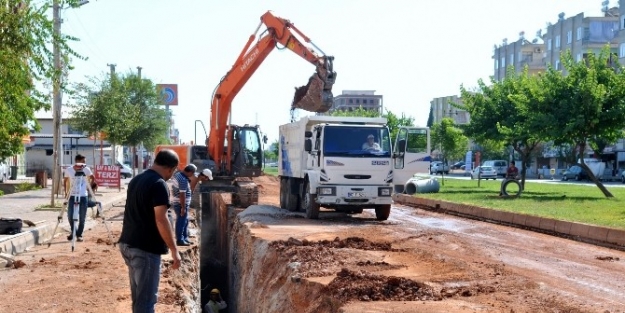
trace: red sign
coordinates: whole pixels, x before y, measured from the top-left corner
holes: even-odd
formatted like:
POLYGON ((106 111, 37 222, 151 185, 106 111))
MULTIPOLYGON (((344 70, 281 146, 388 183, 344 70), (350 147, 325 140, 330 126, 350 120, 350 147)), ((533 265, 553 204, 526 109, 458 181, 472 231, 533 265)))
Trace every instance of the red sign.
POLYGON ((113 187, 121 187, 120 169, 117 165, 95 165, 95 179, 96 183, 100 186, 113 187))

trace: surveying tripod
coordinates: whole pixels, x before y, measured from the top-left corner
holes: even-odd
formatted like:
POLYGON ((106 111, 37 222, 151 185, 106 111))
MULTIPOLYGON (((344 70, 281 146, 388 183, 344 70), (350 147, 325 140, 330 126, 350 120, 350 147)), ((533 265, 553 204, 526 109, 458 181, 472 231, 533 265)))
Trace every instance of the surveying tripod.
POLYGON ((89 195, 93 197, 94 203, 98 206, 97 210, 98 214, 95 217, 101 217, 106 228, 110 242, 113 242, 110 231, 106 222, 106 220, 102 213, 102 208, 101 203, 96 200, 94 191, 93 191, 83 170, 86 164, 78 163, 74 166, 75 174, 74 178, 69 180, 71 186, 68 186, 67 193, 65 200, 57 218, 57 223, 53 233, 48 243, 48 247, 51 247, 51 242, 54 237, 59 226, 62 221, 65 210, 68 206, 69 199, 73 197, 73 212, 69 222, 72 223, 71 246, 72 253, 75 249, 76 233, 79 224, 80 210, 80 199, 81 197, 80 192, 84 185, 88 192, 87 201, 88 202, 89 195))

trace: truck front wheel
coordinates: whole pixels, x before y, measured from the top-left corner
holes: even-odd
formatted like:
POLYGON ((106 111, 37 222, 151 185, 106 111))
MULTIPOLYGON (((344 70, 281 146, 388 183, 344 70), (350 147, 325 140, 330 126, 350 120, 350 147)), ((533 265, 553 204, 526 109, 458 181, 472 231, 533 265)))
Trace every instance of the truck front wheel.
POLYGON ((380 205, 375 207, 375 209, 376 219, 381 221, 386 220, 387 220, 390 214, 391 209, 391 205, 389 204, 387 205, 380 205))
POLYGON ((315 200, 316 195, 311 193, 309 190, 309 184, 307 180, 303 187, 303 194, 301 204, 301 208, 306 214, 306 218, 311 219, 318 219, 319 217, 320 206, 315 200))

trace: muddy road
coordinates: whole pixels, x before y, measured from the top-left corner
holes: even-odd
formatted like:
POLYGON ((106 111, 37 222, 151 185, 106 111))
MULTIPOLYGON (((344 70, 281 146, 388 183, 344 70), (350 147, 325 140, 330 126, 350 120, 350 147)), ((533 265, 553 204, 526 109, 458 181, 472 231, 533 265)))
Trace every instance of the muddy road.
MULTIPOLYGON (((380 233, 380 238, 392 242, 394 247, 416 252, 396 258, 401 263, 414 256, 426 262, 426 267, 418 261, 413 272, 410 265, 404 270, 421 282, 425 276, 428 284, 438 286, 449 294, 456 291, 466 293, 460 298, 471 298, 475 293, 477 302, 491 306, 496 311, 509 308, 522 312, 614 312, 625 311, 625 252, 618 251, 524 230, 454 217, 403 206, 394 206, 387 229, 375 226, 380 233), (461 289, 480 286, 487 292, 467 293, 461 289)), ((404 276, 401 268, 397 274, 404 276)))

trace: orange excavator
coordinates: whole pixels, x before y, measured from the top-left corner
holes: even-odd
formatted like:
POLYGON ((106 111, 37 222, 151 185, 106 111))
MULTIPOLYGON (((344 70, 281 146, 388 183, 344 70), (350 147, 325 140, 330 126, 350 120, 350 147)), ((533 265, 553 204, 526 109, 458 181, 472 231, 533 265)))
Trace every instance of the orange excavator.
MULTIPOLYGON (((208 168, 213 171, 214 180, 202 183, 201 191, 216 191, 233 192, 233 204, 244 206, 258 203, 258 189, 250 178, 260 176, 262 171, 263 155, 260 129, 258 125, 232 125, 228 123, 234 98, 270 53, 275 49, 283 50, 288 49, 315 66, 316 70, 306 85, 296 88, 291 110, 302 109, 311 112, 327 112, 333 105, 332 87, 337 76, 333 69, 333 57, 325 55, 313 42, 293 25, 289 20, 276 16, 269 10, 261 16, 259 25, 251 36, 230 70, 221 80, 213 92, 211 109, 210 132, 206 141, 208 152, 207 159, 199 164, 195 162, 199 167, 208 168), (267 28, 259 35, 259 31, 264 24, 267 28), (308 47, 304 43, 310 44, 315 50, 308 47)), ((263 135, 262 142, 266 144, 267 138, 263 135)))

